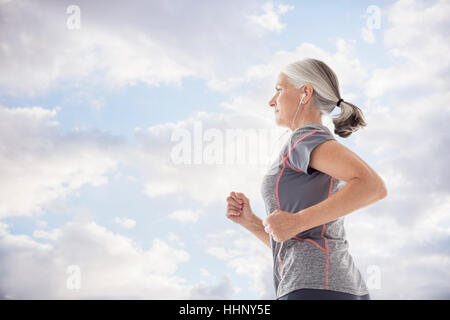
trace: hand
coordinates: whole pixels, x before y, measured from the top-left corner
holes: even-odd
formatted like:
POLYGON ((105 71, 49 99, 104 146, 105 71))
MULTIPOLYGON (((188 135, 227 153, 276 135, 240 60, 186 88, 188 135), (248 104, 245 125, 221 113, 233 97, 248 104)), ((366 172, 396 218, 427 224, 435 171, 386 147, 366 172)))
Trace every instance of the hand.
POLYGON ((245 227, 246 226, 251 224, 254 220, 255 215, 252 210, 250 206, 250 202, 248 198, 242 193, 236 192, 231 192, 229 197, 227 199, 227 204, 228 202, 226 216, 232 221, 241 225, 245 227))
POLYGON ((300 232, 298 222, 298 216, 295 214, 280 210, 276 209, 268 216, 263 220, 264 230, 271 235, 275 241, 279 242, 283 242, 292 238, 300 232))

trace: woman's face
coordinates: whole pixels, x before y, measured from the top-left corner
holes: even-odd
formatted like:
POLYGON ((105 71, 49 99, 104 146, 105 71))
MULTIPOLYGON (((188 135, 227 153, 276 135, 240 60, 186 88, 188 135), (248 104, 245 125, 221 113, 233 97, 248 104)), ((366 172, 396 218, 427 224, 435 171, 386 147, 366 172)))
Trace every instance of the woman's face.
MULTIPOLYGON (((277 125, 281 126, 290 127, 290 122, 294 116, 299 102, 300 90, 295 88, 292 84, 289 83, 285 74, 280 73, 278 77, 277 82, 275 88, 276 92, 273 98, 269 102, 270 107, 274 107, 275 118, 277 125)), ((301 116, 301 110, 299 110, 297 117, 301 116)))

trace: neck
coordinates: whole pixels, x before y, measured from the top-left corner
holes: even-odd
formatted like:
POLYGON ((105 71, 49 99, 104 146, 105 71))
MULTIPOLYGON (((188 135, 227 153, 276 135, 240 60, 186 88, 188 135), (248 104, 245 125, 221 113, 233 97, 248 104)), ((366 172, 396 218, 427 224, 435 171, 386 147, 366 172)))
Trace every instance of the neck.
POLYGON ((317 123, 322 124, 321 118, 319 117, 315 117, 313 118, 303 119, 299 119, 299 120, 294 122, 294 125, 289 127, 289 128, 292 132, 301 127, 307 124, 312 123, 317 123))

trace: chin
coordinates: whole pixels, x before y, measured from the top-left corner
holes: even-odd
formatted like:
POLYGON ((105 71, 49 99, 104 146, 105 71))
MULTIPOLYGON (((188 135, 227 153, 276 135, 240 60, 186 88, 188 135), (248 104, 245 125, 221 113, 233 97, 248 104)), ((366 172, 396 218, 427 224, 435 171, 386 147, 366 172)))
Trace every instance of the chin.
POLYGON ((279 117, 275 117, 275 121, 276 125, 281 126, 283 126, 283 122, 279 117))

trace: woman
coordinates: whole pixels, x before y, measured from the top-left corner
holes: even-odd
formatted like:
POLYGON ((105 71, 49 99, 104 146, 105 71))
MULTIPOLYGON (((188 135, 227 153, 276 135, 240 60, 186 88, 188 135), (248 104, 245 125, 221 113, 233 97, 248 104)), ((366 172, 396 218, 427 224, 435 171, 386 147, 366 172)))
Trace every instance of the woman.
POLYGON ((227 217, 246 228, 272 249, 274 261, 273 278, 277 300, 306 299, 347 299, 370 300, 369 291, 361 274, 348 251, 348 243, 345 237, 344 215, 373 203, 387 196, 387 191, 383 181, 372 168, 354 153, 336 140, 331 132, 321 121, 322 115, 331 113, 336 105, 342 109, 340 115, 333 119, 334 133, 344 138, 349 136, 360 127, 366 126, 361 109, 341 98, 337 76, 324 62, 314 59, 305 59, 287 65, 278 76, 275 95, 268 103, 274 110, 277 125, 287 127, 290 135, 275 162, 264 176, 261 190, 266 209, 266 217, 263 222, 252 210, 249 199, 242 193, 232 191, 227 199, 227 217), (344 181, 345 186, 338 188, 339 181, 344 181))

